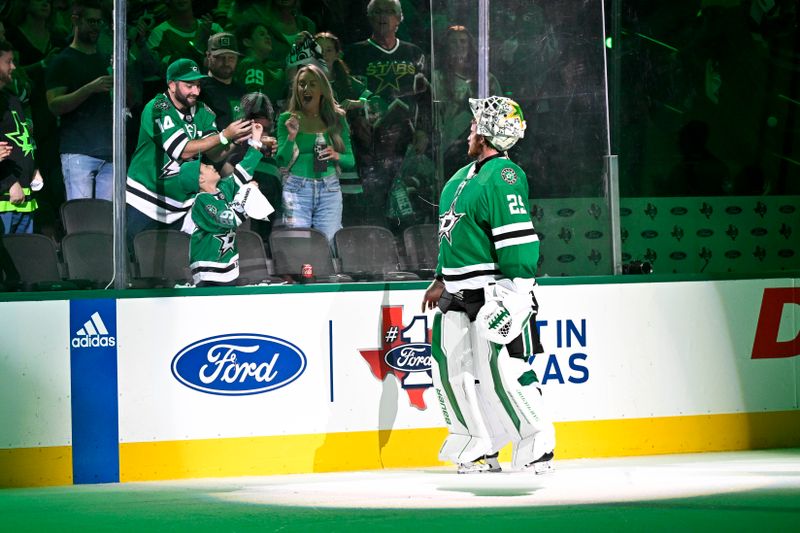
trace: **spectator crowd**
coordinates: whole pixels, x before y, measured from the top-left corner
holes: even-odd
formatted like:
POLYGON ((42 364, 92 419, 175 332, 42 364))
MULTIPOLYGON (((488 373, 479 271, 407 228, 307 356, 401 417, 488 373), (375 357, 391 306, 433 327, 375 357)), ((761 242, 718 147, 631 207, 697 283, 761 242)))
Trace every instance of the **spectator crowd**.
MULTIPOLYGON (((186 219, 198 191, 179 180, 182 165, 202 160, 222 175, 253 182, 276 211, 267 221, 252 220, 252 226, 266 242, 273 225, 319 228, 330 240, 343 224, 378 224, 397 232, 410 225, 434 220, 431 145, 431 91, 427 41, 417 44, 398 37, 400 26, 410 24, 399 0, 303 2, 299 0, 223 0, 212 2, 131 0, 128 4, 127 111, 126 220, 129 240, 145 229, 171 228, 192 231, 186 219), (241 160, 256 146, 262 158, 245 173, 241 160), (260 139, 252 139, 255 125, 260 129, 260 139)), ((0 52, 8 58, 0 70, 3 93, 2 180, 4 233, 37 232, 59 239, 63 233, 58 209, 66 201, 84 198, 113 199, 112 123, 113 47, 112 2, 105 0, 13 0, 3 5, 0 52)))

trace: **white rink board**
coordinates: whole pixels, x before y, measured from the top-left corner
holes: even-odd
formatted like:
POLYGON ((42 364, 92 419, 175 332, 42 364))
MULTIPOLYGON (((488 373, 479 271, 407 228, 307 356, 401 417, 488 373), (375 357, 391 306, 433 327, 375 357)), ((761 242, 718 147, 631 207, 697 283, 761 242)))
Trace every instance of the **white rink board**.
MULTIPOLYGON (((542 287, 539 292, 540 320, 587 320, 587 346, 574 349, 562 342, 560 348, 552 331, 542 330, 546 354, 554 352, 559 361, 566 361, 574 351, 586 352, 590 378, 581 385, 546 385, 548 400, 559 421, 694 415, 786 410, 798 408, 798 358, 751 360, 751 353, 764 287, 792 287, 787 280, 732 281, 542 287)), ((797 335, 800 322, 795 316, 794 324, 786 323, 781 333, 791 330, 797 335)), ((542 379, 545 375, 539 355, 534 366, 542 379)))
POLYGON ((0 449, 57 446, 71 445, 71 412, 69 302, 63 301, 37 301, 33 302, 0 302, 0 313, 2 317, 2 346, 0 350, 0 422, 0 449))
MULTIPOLYGON (((414 407, 394 374, 378 381, 359 351, 382 347, 381 306, 403 306, 401 326, 409 326, 419 312, 423 290, 394 290, 118 300, 120 442, 136 442, 438 427, 444 425, 430 387, 423 394, 426 410, 414 407), (204 338, 227 334, 253 334, 277 337, 297 346, 306 355, 307 368, 293 383, 264 393, 244 396, 223 396, 196 391, 180 383, 172 374, 170 361, 185 347, 204 338), (332 320, 333 354, 330 349, 329 324, 332 320)), ((533 366, 545 386, 546 396, 557 421, 572 421, 789 410, 798 408, 798 357, 750 360, 764 287, 796 287, 797 279, 630 284, 542 286, 536 291, 541 308, 542 338, 546 353, 537 357, 533 366), (566 335, 568 321, 579 334, 566 335)), ((781 327, 782 340, 792 339, 800 323, 791 311, 781 327)))

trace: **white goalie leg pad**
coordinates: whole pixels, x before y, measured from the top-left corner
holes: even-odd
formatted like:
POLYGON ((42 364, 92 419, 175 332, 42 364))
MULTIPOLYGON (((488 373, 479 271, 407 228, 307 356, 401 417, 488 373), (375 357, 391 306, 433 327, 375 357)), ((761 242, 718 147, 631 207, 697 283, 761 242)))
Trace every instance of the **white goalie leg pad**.
POLYGON ((491 444, 476 390, 472 348, 469 335, 470 323, 465 314, 452 312, 445 314, 437 314, 434 323, 434 337, 438 337, 438 346, 434 346, 433 350, 440 350, 444 357, 443 368, 440 361, 435 360, 432 369, 435 390, 449 433, 440 450, 439 456, 440 460, 464 463, 492 453, 491 444))
POLYGON ((547 454, 554 452, 556 441, 555 430, 550 413, 546 405, 540 385, 536 382, 526 386, 520 385, 516 378, 524 372, 530 370, 530 366, 518 359, 505 358, 504 363, 504 370, 510 385, 508 391, 516 406, 520 417, 520 425, 518 437, 514 443, 512 457, 512 468, 520 469, 540 459, 547 454))
POLYGON ((497 452, 512 440, 518 433, 508 410, 508 401, 503 397, 506 393, 506 387, 503 381, 502 371, 497 366, 499 361, 496 353, 499 349, 485 339, 476 324, 472 323, 470 327, 470 332, 475 360, 475 367, 477 380, 476 389, 492 453, 497 452))

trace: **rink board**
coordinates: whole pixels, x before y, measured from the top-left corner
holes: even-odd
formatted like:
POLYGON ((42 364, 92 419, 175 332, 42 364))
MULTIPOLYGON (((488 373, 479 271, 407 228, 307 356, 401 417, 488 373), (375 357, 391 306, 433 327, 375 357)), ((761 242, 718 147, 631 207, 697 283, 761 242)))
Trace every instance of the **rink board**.
MULTIPOLYGON (((237 295, 156 297, 0 303, 8 330, 0 363, 0 408, 5 422, 0 428, 0 486, 39 485, 366 469, 440 464, 436 456, 445 433, 429 370, 431 313, 420 313, 421 284, 346 286, 324 292, 294 288, 251 289, 237 295)), ((797 278, 699 282, 545 285, 538 288, 540 330, 546 351, 532 361, 558 425, 558 457, 568 458, 798 446, 800 442, 800 368, 800 290, 797 278)))

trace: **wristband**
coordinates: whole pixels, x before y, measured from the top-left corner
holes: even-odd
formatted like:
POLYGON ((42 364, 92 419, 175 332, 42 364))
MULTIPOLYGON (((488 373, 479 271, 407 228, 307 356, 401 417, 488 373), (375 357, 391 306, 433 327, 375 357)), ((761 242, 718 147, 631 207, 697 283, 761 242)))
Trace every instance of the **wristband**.
POLYGON ((248 145, 257 150, 261 150, 262 146, 263 148, 263 143, 260 141, 251 138, 247 140, 248 145))
POLYGON ((229 144, 230 141, 226 138, 223 132, 220 132, 219 134, 219 138, 220 144, 224 146, 228 144, 229 144))

